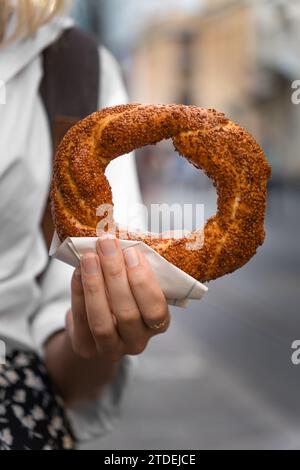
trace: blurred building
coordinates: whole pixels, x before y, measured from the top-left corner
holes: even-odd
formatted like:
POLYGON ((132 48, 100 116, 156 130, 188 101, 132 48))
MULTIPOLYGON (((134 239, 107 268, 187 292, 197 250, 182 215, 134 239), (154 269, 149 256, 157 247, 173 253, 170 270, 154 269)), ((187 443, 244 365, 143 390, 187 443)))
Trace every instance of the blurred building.
MULTIPOLYGON (((83 27, 95 33, 117 56, 123 65, 133 101, 152 103, 183 103, 215 108, 222 111, 251 131, 264 148, 273 168, 273 182, 297 182, 300 178, 300 160, 299 156, 300 140, 300 106, 293 105, 291 101, 292 90, 291 85, 293 81, 300 78, 300 54, 299 50, 300 36, 300 2, 296 0, 178 0, 174 1, 144 0, 76 0, 74 14, 83 27)), ((147 158, 151 160, 151 151, 147 158)))
POLYGON ((291 103, 292 90, 291 86, 293 81, 300 78, 300 51, 299 47, 300 41, 300 3, 296 0, 266 0, 262 2, 256 1, 254 10, 257 32, 259 39, 257 53, 260 69, 260 80, 257 84, 257 107, 260 113, 261 128, 264 135, 265 144, 272 159, 274 177, 278 179, 281 177, 289 182, 298 182, 300 177, 300 158, 299 154, 300 142, 300 106, 291 103))
POLYGON ((300 179, 299 140, 300 108, 291 104, 291 82, 300 76, 300 58, 297 46, 299 42, 299 6, 296 2, 211 0, 195 16, 184 12, 164 18, 151 18, 133 49, 133 64, 129 80, 133 100, 152 103, 183 103, 215 108, 223 111, 229 116, 243 125, 252 132, 263 146, 273 166, 273 179, 300 179), (287 44, 295 46, 287 48, 287 44))

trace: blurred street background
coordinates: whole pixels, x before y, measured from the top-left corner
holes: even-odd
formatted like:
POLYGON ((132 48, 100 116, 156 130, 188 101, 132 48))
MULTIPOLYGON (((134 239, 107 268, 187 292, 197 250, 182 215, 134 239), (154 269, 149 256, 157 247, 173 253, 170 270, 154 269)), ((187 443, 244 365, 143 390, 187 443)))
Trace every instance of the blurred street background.
MULTIPOLYGON (((87 447, 109 449, 240 449, 300 449, 300 367, 291 363, 291 343, 300 338, 300 252, 299 248, 300 220, 300 106, 292 103, 292 82, 300 78, 300 3, 296 0, 125 0, 77 0, 72 14, 83 27, 95 33, 114 54, 121 64, 131 101, 149 103, 180 103, 216 108, 251 131, 263 147, 272 166, 273 176, 269 186, 269 199, 266 225, 267 239, 255 258, 239 271, 209 284, 209 291, 202 301, 191 303, 187 310, 172 309, 173 323, 167 335, 155 339, 140 359, 126 399, 122 419, 109 436, 87 447)), ((216 194, 209 180, 191 167, 186 160, 175 155, 169 141, 153 147, 147 147, 137 152, 137 161, 144 203, 205 203, 206 219, 216 211, 216 194)))

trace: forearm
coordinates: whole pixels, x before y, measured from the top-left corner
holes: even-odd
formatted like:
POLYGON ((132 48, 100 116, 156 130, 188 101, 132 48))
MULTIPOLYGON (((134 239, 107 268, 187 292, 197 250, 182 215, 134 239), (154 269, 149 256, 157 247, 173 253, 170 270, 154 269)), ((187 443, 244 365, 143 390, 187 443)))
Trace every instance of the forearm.
POLYGON ((86 401, 95 399, 100 396, 102 390, 105 385, 113 381, 118 369, 118 364, 111 362, 105 358, 100 356, 93 359, 84 359, 76 355, 73 351, 71 343, 66 331, 62 331, 50 338, 45 347, 45 359, 48 372, 62 398, 64 399, 67 406, 86 401))

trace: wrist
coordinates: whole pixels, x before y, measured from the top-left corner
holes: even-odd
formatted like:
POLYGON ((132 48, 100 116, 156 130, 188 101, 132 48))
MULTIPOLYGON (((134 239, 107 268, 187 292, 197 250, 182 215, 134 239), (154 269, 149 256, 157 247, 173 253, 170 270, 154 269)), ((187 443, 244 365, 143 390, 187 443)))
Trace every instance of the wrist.
POLYGON ((100 355, 96 358, 90 359, 84 359, 78 356, 73 350, 71 340, 66 330, 62 330, 50 338, 45 346, 45 360, 47 369, 50 376, 59 393, 69 406, 81 401, 94 400, 100 397, 103 387, 114 380, 118 370, 119 364, 113 363, 100 355))

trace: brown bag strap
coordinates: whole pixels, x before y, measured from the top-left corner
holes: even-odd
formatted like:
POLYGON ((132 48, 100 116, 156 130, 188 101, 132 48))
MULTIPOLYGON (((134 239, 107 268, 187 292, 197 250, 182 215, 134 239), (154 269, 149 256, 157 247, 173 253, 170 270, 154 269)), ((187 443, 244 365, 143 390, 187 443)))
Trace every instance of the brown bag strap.
MULTIPOLYGON (((44 73, 40 91, 46 110, 52 135, 53 151, 54 155, 60 142, 67 131, 77 122, 98 109, 100 74, 100 60, 97 41, 90 35, 77 28, 72 28, 65 31, 59 39, 44 51, 43 56, 44 73)), ((54 230, 49 202, 43 216, 42 227, 45 239, 49 248, 54 230)))
POLYGON ((95 111, 98 107, 98 92, 99 94, 100 69, 98 47, 97 43, 93 37, 77 28, 72 28, 65 31, 59 39, 44 51, 43 55, 44 69, 44 74, 40 90, 47 112, 52 131, 54 134, 54 123, 57 118, 75 118, 78 120, 83 118, 95 111))

